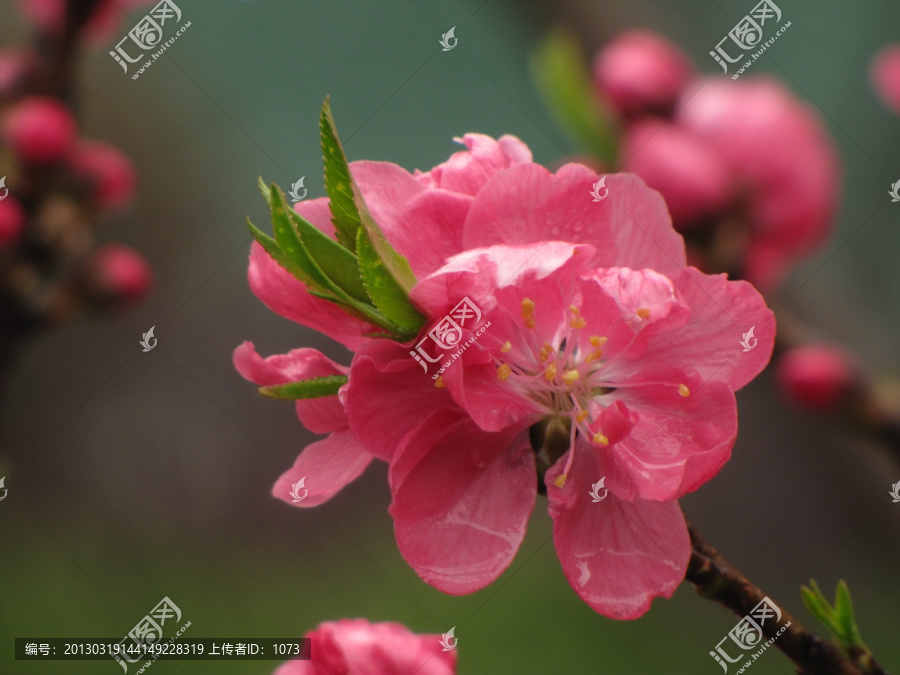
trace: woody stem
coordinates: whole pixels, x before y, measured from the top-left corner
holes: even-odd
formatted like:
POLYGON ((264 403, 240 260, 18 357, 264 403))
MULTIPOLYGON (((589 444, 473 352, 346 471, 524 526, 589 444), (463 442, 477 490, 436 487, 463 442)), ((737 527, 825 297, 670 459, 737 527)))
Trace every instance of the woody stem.
MULTIPOLYGON (((885 671, 872 658, 852 660, 831 642, 819 637, 808 630, 783 608, 780 622, 765 622, 761 627, 764 635, 769 639, 776 638, 773 644, 795 664, 799 675, 885 675, 885 671), (789 622, 789 626, 779 635, 775 634, 789 622)), ((719 603, 741 617, 746 616, 768 596, 735 568, 715 549, 709 545, 686 518, 692 546, 692 552, 685 579, 694 584, 699 595, 719 603)))

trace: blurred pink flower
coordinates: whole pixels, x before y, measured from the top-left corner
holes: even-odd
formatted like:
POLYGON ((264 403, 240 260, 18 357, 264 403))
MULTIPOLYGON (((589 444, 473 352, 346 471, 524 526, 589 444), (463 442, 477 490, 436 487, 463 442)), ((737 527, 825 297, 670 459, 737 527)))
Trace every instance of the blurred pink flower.
MULTIPOLYGON (((695 78, 682 52, 659 35, 629 32, 602 49, 595 60, 599 90, 619 109, 626 122, 621 157, 623 169, 637 173, 666 198, 676 228, 688 234, 713 227, 721 231, 712 242, 728 242, 727 257, 738 257, 724 266, 767 290, 778 285, 791 264, 820 247, 830 233, 839 197, 839 166, 834 146, 815 113, 776 81, 764 78, 733 81, 715 77, 695 78)), ((712 252, 719 263, 723 252, 712 252)))
MULTIPOLYGON (((536 165, 521 165, 496 174, 477 195, 462 230, 466 249, 413 288, 411 299, 434 323, 466 296, 477 305, 491 326, 434 385, 402 345, 382 340, 360 348, 354 358, 344 400, 352 431, 371 452, 390 463, 391 509, 400 551, 425 581, 452 595, 473 592, 493 581, 511 562, 523 537, 539 481, 528 430, 541 421, 556 420, 568 425, 567 451, 548 459, 547 486, 557 551, 570 584, 592 608, 616 619, 634 618, 646 612, 654 596, 670 596, 683 578, 690 552, 687 531, 676 499, 713 477, 728 459, 736 433, 735 391, 753 378, 768 362, 774 338, 774 318, 757 292, 746 282, 728 282, 724 275, 708 276, 686 266, 683 242, 673 229, 660 196, 631 175, 606 176, 612 199, 592 204, 588 194, 597 174, 579 165, 567 165, 554 175, 536 165), (742 354, 737 343, 743 329, 754 324, 761 327, 757 350, 742 354), (601 508, 590 500, 591 485, 605 476, 610 495, 601 508)), ((456 344, 464 344, 473 334, 467 329, 456 344)))
POLYGON ((870 69, 870 76, 873 87, 880 98, 895 113, 900 114, 900 45, 896 44, 882 48, 873 60, 870 69))
POLYGON ((595 84, 600 94, 609 100, 620 114, 626 117, 642 114, 669 114, 693 74, 693 66, 687 56, 676 47, 653 32, 641 30, 624 32, 597 54, 593 67, 595 84))
POLYGON ((791 398, 805 407, 822 412, 830 412, 836 410, 858 381, 857 371, 848 356, 840 350, 826 345, 807 345, 789 350, 778 361, 776 372, 777 380, 783 391, 791 398))
POLYGON ((456 671, 457 654, 455 650, 443 651, 440 635, 417 635, 401 624, 392 622, 372 623, 364 619, 343 619, 335 622, 324 622, 304 636, 311 639, 311 660, 291 660, 278 668, 273 675, 453 675, 456 671))
POLYGON ((152 270, 144 258, 132 248, 121 244, 106 244, 95 249, 84 264, 84 269, 88 284, 88 292, 95 300, 133 305, 140 301, 149 292, 153 282, 152 270))
POLYGON ((3 125, 4 136, 21 161, 28 163, 41 164, 53 163, 65 157, 72 147, 77 136, 77 126, 74 118, 67 107, 55 99, 42 97, 30 97, 16 104, 9 113, 3 125))
POLYGON ((8 247, 15 243, 24 230, 26 219, 25 213, 17 201, 11 196, 7 195, 0 203, 0 250, 8 247))
POLYGON ((131 160, 116 147, 97 141, 82 141, 77 144, 70 155, 69 162, 74 172, 89 181, 93 187, 92 194, 94 203, 102 210, 116 209, 126 204, 133 198, 137 183, 137 173, 131 160))

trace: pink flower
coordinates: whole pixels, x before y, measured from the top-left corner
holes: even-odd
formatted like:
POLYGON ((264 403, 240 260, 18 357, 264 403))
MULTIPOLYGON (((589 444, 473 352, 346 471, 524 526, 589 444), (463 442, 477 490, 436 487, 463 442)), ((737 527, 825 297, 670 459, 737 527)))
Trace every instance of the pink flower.
POLYGON ((875 91, 885 104, 896 113, 900 115, 900 45, 891 45, 884 48, 875 56, 870 68, 870 78, 875 91))
POLYGON ((594 65, 594 79, 599 92, 608 99, 623 116, 627 117, 639 114, 670 112, 693 73, 693 66, 685 54, 675 46, 654 33, 640 29, 624 33, 598 53, 594 65))
MULTIPOLYGON (((328 435, 325 439, 311 444, 302 451, 292 467, 280 477, 273 488, 272 495, 290 504, 302 507, 316 506, 328 500, 342 488, 361 474, 371 461, 372 455, 358 443, 349 429, 342 404, 337 395, 296 401, 296 411, 299 419, 311 432, 328 435)), ((245 342, 235 350, 233 358, 235 367, 243 377, 261 386, 277 385, 299 380, 334 375, 346 375, 349 369, 335 363, 314 349, 295 349, 287 354, 261 358, 257 353, 252 342, 245 342)))
POLYGON ((85 263, 84 268, 89 294, 97 301, 134 305, 148 293, 153 283, 152 270, 143 257, 131 248, 120 244, 107 244, 97 248, 85 263))
POLYGON ((311 640, 311 659, 289 661, 278 668, 273 675, 453 675, 456 671, 456 650, 443 650, 439 635, 417 635, 401 624, 391 622, 371 623, 364 619, 343 619, 335 622, 324 622, 304 636, 311 640))
POLYGON ((133 198, 137 183, 137 174, 133 164, 127 156, 115 147, 99 141, 82 141, 76 145, 69 160, 71 166, 75 173, 87 179, 91 185, 94 203, 102 210, 110 210, 118 208, 126 204, 133 198))
POLYGON ((835 348, 825 345, 808 345, 795 348, 787 352, 779 359, 776 374, 778 383, 786 394, 805 407, 822 412, 832 412, 838 408, 859 381, 856 369, 846 354, 835 348))
POLYGON ((26 219, 24 211, 15 199, 8 195, 0 202, 0 250, 9 247, 17 240, 24 230, 26 219))
POLYGON ((51 163, 62 159, 69 151, 73 145, 77 135, 77 128, 74 118, 68 108, 55 99, 40 97, 31 97, 17 104, 9 114, 4 125, 4 134, 7 141, 22 161, 30 163, 41 164, 51 163))
MULTIPOLYGON (((414 287, 411 299, 435 323, 465 297, 478 306, 489 327, 434 384, 404 346, 381 340, 360 348, 353 360, 344 403, 352 431, 375 456, 390 462, 391 508, 400 551, 425 581, 450 594, 470 593, 492 582, 510 563, 522 539, 541 477, 547 489, 557 551, 572 586, 593 609, 614 618, 634 618, 644 613, 655 596, 670 596, 683 578, 691 547, 676 499, 712 478, 727 460, 737 431, 734 393, 767 364, 774 338, 774 317, 753 287, 686 267, 683 241, 673 230, 661 198, 632 175, 607 176, 611 199, 593 204, 588 195, 597 176, 585 167, 570 164, 554 174, 528 163, 497 173, 475 197, 461 235, 466 249, 414 287), (545 455, 536 457, 529 436, 537 427, 566 436, 545 455), (740 335, 756 324, 759 346, 746 354, 739 349, 740 335), (609 496, 600 506, 591 501, 591 486, 604 477, 609 496)), ((467 327, 457 344, 467 343, 474 333, 467 327)))

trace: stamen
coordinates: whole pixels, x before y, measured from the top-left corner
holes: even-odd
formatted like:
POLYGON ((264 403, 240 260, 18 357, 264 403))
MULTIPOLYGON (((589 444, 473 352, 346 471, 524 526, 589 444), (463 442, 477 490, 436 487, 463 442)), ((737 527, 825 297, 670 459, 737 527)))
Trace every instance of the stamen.
POLYGON ((578 412, 575 418, 578 423, 582 422, 589 416, 589 412, 587 410, 583 410, 579 412, 578 412))
POLYGON ((690 396, 690 389, 684 384, 680 384, 678 388, 678 391, 681 396, 686 398, 686 397, 690 396))
POLYGON ((547 361, 551 352, 553 351, 553 347, 549 343, 545 343, 541 348, 539 354, 539 358, 541 362, 547 361))
POLYGON ((435 379, 435 381, 434 386, 438 388, 445 388, 445 384, 443 380, 443 376, 442 375, 435 379))
POLYGON ((562 379, 565 384, 570 388, 579 380, 580 376, 579 370, 574 369, 563 371, 562 379))
POLYGON ((567 474, 563 473, 559 475, 554 479, 554 486, 561 488, 565 485, 567 478, 567 474))
POLYGON ((594 443, 605 447, 609 445, 609 441, 607 437, 600 432, 594 434, 592 439, 594 443))
POLYGON ((547 367, 544 374, 545 378, 549 381, 553 381, 557 375, 557 367, 555 363, 550 363, 547 367))
POLYGON ((586 318, 579 316, 577 316, 570 320, 570 326, 575 329, 582 329, 586 327, 587 323, 586 318))
POLYGON ((497 375, 499 380, 504 381, 508 379, 511 373, 511 368, 509 364, 503 363, 498 367, 497 371, 497 375))
POLYGON ((595 347, 599 347, 603 345, 608 341, 608 337, 602 337, 595 335, 590 337, 590 344, 595 347))
POLYGON ((507 353, 511 351, 512 347, 511 343, 510 341, 506 341, 500 349, 501 353, 507 353))
POLYGON ((646 308, 641 308, 637 310, 637 316, 643 320, 647 320, 650 316, 650 309, 646 308))
POLYGON ((597 349, 589 353, 585 358, 585 362, 590 363, 602 357, 602 349, 597 349))
POLYGON ((524 298, 521 302, 522 314, 526 327, 532 330, 535 326, 535 316, 534 318, 535 302, 528 298, 524 298))

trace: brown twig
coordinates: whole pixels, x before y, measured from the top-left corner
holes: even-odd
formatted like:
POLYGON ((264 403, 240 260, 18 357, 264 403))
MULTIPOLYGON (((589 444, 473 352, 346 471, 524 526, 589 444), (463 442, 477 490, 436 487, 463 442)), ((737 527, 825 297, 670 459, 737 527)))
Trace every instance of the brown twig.
MULTIPOLYGON (((858 659, 852 660, 831 642, 812 633, 783 608, 780 624, 769 621, 761 627, 766 638, 774 638, 781 627, 791 623, 773 642, 797 667, 797 673, 803 675, 885 675, 885 672, 868 653, 866 660, 858 659)), ((685 579, 694 584, 699 595, 719 603, 741 617, 746 616, 767 596, 707 543, 692 525, 688 523, 692 547, 692 553, 685 579)))

